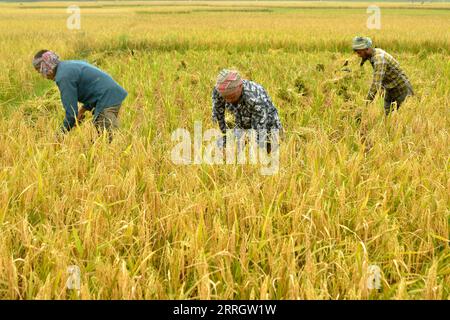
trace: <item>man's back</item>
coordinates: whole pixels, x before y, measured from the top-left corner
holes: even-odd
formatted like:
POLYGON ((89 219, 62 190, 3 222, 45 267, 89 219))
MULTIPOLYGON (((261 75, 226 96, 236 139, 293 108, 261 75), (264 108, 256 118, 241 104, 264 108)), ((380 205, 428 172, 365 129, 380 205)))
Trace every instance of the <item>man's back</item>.
POLYGON ((113 80, 111 76, 87 62, 75 60, 61 61, 58 66, 55 80, 61 92, 64 104, 64 99, 63 95, 67 95, 70 97, 66 100, 74 101, 74 95, 76 95, 76 99, 90 109, 95 108, 95 114, 97 114, 105 108, 121 104, 127 95, 127 92, 118 84, 113 80))
POLYGON ((391 89, 396 87, 400 85, 409 84, 409 80, 408 78, 401 68, 397 60, 388 53, 381 49, 375 47, 374 53, 370 60, 370 62, 374 68, 375 76, 377 76, 380 81, 381 79, 381 85, 386 89, 391 89))

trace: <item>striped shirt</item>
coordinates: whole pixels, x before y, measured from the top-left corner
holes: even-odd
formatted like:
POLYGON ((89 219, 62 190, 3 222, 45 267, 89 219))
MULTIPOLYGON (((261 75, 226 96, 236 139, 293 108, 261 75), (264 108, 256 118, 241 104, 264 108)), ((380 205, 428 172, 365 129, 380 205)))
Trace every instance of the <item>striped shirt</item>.
POLYGON ((389 54, 383 50, 375 47, 374 53, 370 59, 370 62, 374 70, 373 75, 373 80, 367 96, 367 100, 372 101, 375 97, 376 93, 382 88, 390 91, 394 95, 400 95, 408 90, 412 92, 412 88, 408 78, 401 68, 398 62, 389 54))

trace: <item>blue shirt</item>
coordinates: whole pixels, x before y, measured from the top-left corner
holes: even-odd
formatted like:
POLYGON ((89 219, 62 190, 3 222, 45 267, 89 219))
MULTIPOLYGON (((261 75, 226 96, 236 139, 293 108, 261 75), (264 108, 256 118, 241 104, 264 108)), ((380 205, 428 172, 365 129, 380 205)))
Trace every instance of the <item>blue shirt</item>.
POLYGON ((69 60, 59 62, 56 73, 55 81, 60 91, 62 104, 65 110, 65 117, 62 130, 68 131, 75 125, 78 114, 78 102, 82 102, 84 108, 91 111, 95 109, 94 114, 94 118, 106 108, 114 106, 120 105, 127 95, 127 92, 106 73, 84 61, 69 60))

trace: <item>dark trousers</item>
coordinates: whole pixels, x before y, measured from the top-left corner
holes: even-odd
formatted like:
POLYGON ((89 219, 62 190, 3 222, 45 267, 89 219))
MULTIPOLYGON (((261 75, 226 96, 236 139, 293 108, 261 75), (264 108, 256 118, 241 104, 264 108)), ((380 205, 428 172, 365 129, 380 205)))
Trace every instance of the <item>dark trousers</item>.
POLYGON ((113 130, 117 129, 119 125, 118 116, 121 105, 116 105, 118 106, 114 106, 106 108, 101 112, 98 115, 93 121, 94 124, 97 130, 100 134, 105 130, 107 131, 110 143, 112 139, 113 130))
POLYGON ((385 116, 389 115, 391 111, 395 108, 396 110, 400 108, 401 104, 405 101, 408 96, 412 96, 413 92, 412 87, 408 86, 403 90, 399 90, 396 88, 389 90, 387 89, 385 92, 384 104, 385 116))

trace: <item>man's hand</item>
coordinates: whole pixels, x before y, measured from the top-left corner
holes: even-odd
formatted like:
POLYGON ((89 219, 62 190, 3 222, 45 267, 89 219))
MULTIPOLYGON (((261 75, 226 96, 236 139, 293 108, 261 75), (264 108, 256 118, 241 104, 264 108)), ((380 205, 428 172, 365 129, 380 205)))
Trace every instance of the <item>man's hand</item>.
POLYGON ((85 116, 84 112, 85 114, 86 110, 88 110, 83 107, 81 107, 78 111, 77 122, 80 123, 84 120, 85 116))
POLYGON ((355 116, 355 118, 354 118, 357 125, 359 126, 361 124, 362 116, 362 112, 360 111, 358 111, 355 116))
POLYGON ((226 136, 223 136, 217 140, 216 143, 217 147, 218 147, 223 150, 224 149, 226 148, 226 136))
POLYGON ((56 143, 62 143, 64 139, 65 134, 64 133, 62 130, 57 130, 59 131, 56 131, 54 136, 55 138, 56 143))
POLYGON ((363 100, 365 104, 366 109, 373 101, 373 99, 371 99, 368 97, 364 100, 363 100))

